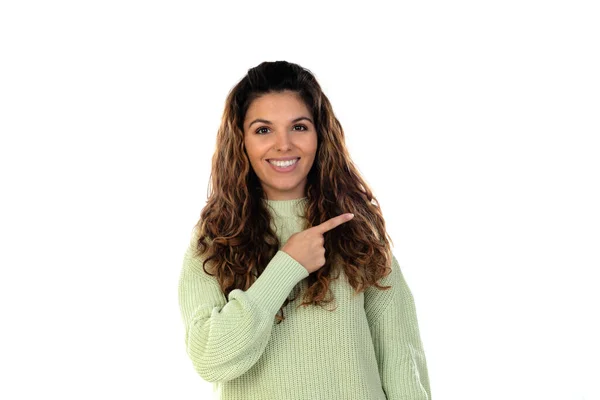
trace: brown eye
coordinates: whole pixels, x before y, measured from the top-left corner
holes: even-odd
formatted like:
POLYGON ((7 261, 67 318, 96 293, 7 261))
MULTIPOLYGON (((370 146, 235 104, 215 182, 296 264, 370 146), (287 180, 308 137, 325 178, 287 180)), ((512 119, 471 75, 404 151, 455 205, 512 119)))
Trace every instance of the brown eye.
MULTIPOLYGON (((258 134, 264 134, 260 131, 263 129, 269 129, 265 127, 262 127, 256 130, 257 135, 258 134)), ((265 131, 264 133, 266 133, 265 131)))
POLYGON ((304 125, 295 125, 294 128, 298 127, 302 127, 303 129, 301 130, 307 130, 308 128, 304 125))

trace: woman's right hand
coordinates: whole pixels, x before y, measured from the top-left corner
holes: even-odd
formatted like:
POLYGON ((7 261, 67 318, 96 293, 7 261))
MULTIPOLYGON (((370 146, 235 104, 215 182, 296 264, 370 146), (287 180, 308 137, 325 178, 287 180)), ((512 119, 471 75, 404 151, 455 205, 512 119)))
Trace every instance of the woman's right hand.
POLYGON ((324 233, 352 219, 354 214, 347 213, 332 218, 318 225, 292 235, 281 249, 305 267, 309 274, 321 268, 325 263, 324 233))

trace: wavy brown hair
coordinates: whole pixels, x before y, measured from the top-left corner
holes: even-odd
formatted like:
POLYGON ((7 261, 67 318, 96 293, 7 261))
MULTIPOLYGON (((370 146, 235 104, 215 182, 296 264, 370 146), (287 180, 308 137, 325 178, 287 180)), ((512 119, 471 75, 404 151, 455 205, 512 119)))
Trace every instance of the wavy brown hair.
MULTIPOLYGON (((247 290, 263 271, 282 245, 270 225, 270 214, 262 200, 265 196, 258 178, 251 166, 244 144, 243 122, 250 103, 261 95, 289 90, 298 93, 312 114, 318 138, 316 157, 307 177, 306 192, 307 201, 304 217, 304 229, 315 226, 343 213, 355 213, 353 219, 324 234, 324 246, 327 256, 325 264, 307 277, 308 285, 300 306, 326 304, 335 299, 328 297, 330 281, 339 277, 339 273, 334 277, 332 272, 342 266, 350 284, 358 294, 370 286, 385 290, 391 286, 380 286, 377 281, 391 272, 391 238, 387 233, 379 204, 353 163, 346 147, 343 128, 334 113, 330 103, 313 74, 306 68, 284 61, 264 62, 253 68, 235 85, 227 96, 221 123, 217 133, 215 152, 213 156, 207 202, 194 229, 197 240, 196 256, 204 260, 202 264, 204 273, 215 276, 226 298, 233 289, 247 290), (208 262, 210 271, 205 267, 208 262)), ((284 320, 283 309, 295 297, 286 299, 280 310, 282 316, 276 315, 278 323, 284 320)))

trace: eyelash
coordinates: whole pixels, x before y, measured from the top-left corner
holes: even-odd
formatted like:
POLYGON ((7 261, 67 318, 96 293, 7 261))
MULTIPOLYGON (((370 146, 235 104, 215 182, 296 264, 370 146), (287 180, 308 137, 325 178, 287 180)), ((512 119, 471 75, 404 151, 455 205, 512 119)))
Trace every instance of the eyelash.
MULTIPOLYGON (((267 133, 260 133, 260 130, 263 129, 269 129, 266 127, 259 127, 255 132, 260 135, 263 135, 267 133)), ((294 125, 294 128, 299 126, 304 128, 304 132, 305 131, 309 129, 304 125, 294 125)))

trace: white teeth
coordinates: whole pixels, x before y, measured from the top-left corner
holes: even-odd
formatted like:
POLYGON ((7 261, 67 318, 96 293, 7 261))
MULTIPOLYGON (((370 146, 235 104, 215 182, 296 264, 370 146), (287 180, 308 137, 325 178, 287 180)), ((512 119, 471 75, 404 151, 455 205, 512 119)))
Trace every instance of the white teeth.
POLYGON ((297 159, 293 160, 285 161, 281 161, 267 160, 271 163, 279 167, 286 167, 290 166, 294 164, 299 160, 297 159))

